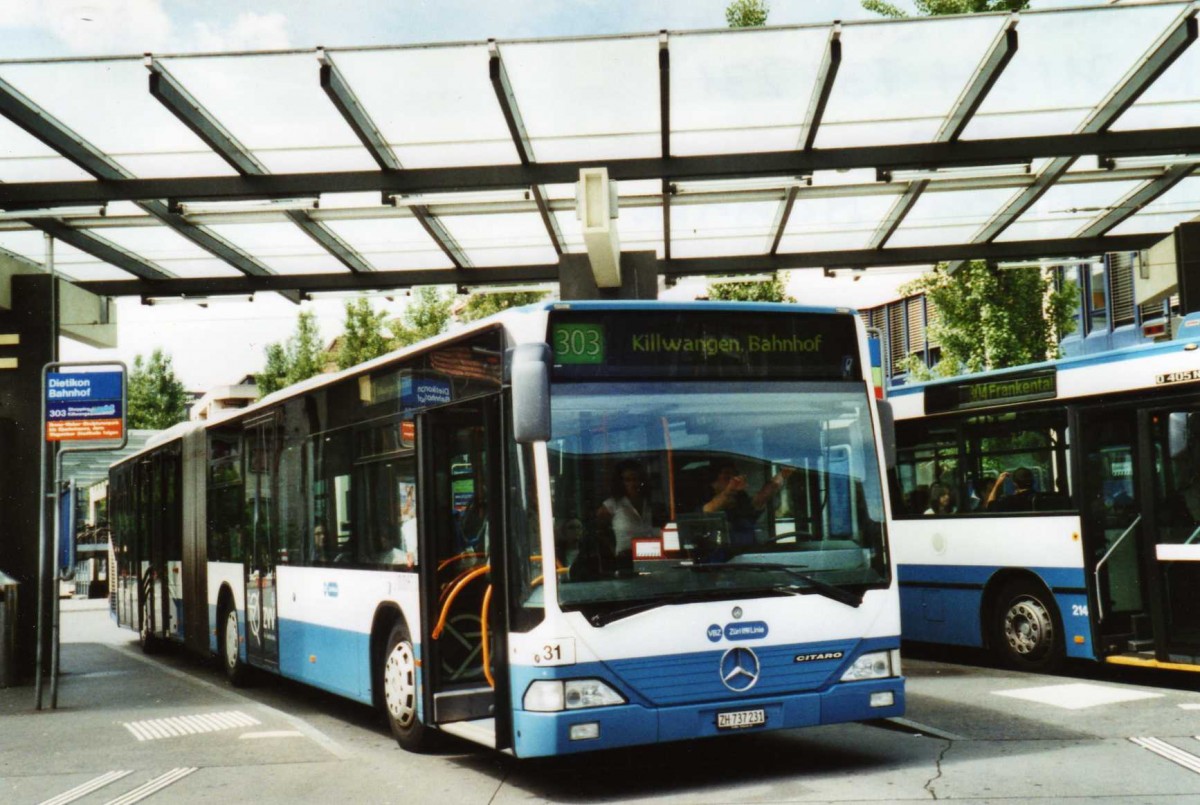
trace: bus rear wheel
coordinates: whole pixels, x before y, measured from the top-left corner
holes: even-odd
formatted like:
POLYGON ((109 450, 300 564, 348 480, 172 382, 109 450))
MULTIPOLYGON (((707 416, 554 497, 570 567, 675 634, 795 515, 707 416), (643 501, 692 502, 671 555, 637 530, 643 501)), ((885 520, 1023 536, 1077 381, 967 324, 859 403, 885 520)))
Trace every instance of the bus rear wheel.
POLYGON ((229 607, 222 624, 221 638, 219 642, 222 666, 227 678, 232 685, 240 687, 247 684, 249 671, 246 665, 241 661, 239 650, 240 637, 237 612, 235 608, 229 607))
POLYGON ((1053 599, 1045 588, 1026 580, 1016 580, 1005 584, 995 601, 991 617, 992 628, 991 645, 1003 665, 1019 670, 1048 673, 1057 670, 1061 665, 1065 656, 1062 623, 1053 599))
POLYGON ((436 732, 422 723, 418 716, 417 662, 414 647, 407 629, 399 622, 391 630, 383 657, 381 674, 383 708, 392 733, 400 746, 406 750, 416 752, 428 752, 435 748, 436 732))

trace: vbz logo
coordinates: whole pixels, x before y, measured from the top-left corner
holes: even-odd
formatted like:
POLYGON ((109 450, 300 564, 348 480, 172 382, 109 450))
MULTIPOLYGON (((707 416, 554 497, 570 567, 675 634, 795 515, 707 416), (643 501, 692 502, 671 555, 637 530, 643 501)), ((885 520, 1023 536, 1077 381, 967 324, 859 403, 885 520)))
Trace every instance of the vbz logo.
POLYGON ((721 626, 717 624, 712 624, 707 629, 707 636, 710 641, 715 643, 720 641, 723 635, 723 630, 721 626))

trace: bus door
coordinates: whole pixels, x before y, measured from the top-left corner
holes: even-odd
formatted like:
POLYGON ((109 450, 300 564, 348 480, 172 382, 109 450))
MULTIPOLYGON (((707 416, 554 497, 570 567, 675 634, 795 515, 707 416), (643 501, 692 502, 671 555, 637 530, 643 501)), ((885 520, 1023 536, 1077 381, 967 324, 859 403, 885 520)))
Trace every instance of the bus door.
POLYGON ((1139 412, 1139 429, 1141 436, 1141 511, 1147 537, 1145 551, 1148 566, 1152 568, 1150 588, 1155 601, 1154 614, 1157 659, 1164 662, 1200 663, 1200 576, 1200 405, 1179 405, 1167 408, 1139 412))
POLYGON ((246 633, 247 655, 251 664, 274 669, 279 665, 279 650, 276 611, 276 551, 279 535, 276 522, 277 476, 279 449, 279 430, 277 418, 273 415, 248 423, 244 432, 244 439, 246 527, 247 531, 245 564, 246 578, 246 633))
POLYGON ((1098 643, 1107 655, 1152 652, 1154 643, 1143 561, 1142 537, 1144 525, 1140 504, 1141 491, 1135 470, 1140 462, 1137 449, 1137 416, 1134 410, 1105 407, 1079 412, 1070 429, 1082 446, 1080 509, 1084 540, 1090 560, 1088 566, 1094 583, 1095 609, 1092 620, 1098 627, 1098 643))
MULTIPOLYGON (((507 688, 505 599, 501 505, 504 497, 500 466, 498 397, 477 399, 428 411, 417 417, 420 502, 418 509, 422 544, 420 570, 423 615, 421 628, 424 708, 428 722, 442 724, 496 718, 495 725, 507 725, 507 695, 494 695, 507 688)), ((506 745, 501 737, 509 731, 502 727, 495 729, 497 747, 506 745)))

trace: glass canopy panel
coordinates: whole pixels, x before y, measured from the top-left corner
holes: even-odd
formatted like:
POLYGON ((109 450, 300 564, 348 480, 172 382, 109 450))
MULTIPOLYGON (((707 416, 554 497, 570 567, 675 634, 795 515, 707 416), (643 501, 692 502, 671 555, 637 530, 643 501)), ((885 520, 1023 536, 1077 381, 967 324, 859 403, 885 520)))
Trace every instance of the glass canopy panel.
POLYGON ((971 238, 1017 191, 1011 188, 959 191, 933 191, 927 188, 886 244, 887 247, 909 247, 969 242, 971 238))
POLYGON ((414 269, 441 269, 454 267, 452 262, 436 245, 417 221, 412 218, 382 218, 358 220, 327 221, 326 225, 380 271, 414 269))
POLYGON ((319 245, 296 225, 290 223, 263 223, 210 226, 211 231, 247 252, 262 264, 281 274, 338 273, 350 271, 340 261, 319 245))
POLYGON ((1138 61, 1179 14, 1181 5, 1072 9, 1022 14, 1018 26, 1019 48, 964 133, 963 139, 1060 134, 1074 131, 1138 61), (1073 110, 1068 114, 1050 114, 1049 110, 1073 110))
POLYGON ((155 225, 148 227, 115 227, 96 230, 97 234, 175 275, 182 277, 207 277, 240 276, 241 272, 209 253, 168 227, 155 225))
POLYGON ((732 31, 716 33, 672 34, 669 40, 670 55, 671 153, 677 155, 791 150, 797 147, 801 127, 826 46, 828 28, 797 29, 732 31))
POLYGON ((10 182, 61 181, 88 180, 94 178, 5 118, 0 118, 0 181, 10 182))
POLYGON ((319 65, 314 53, 300 53, 206 57, 171 57, 160 61, 201 105, 202 105, 271 172, 342 170, 372 170, 377 166, 319 85, 319 65))
POLYGON ((490 80, 487 45, 475 45, 359 51, 331 51, 335 64, 403 166, 411 168, 517 163, 518 157, 490 80))
POLYGON ((537 160, 542 162, 656 156, 661 154, 657 37, 632 37, 628 38, 526 43, 501 43, 500 51, 537 160))
POLYGON ((997 241, 1021 240, 1070 237, 1088 222, 1104 214, 1129 192, 1142 184, 1135 181, 1111 181, 1054 185, 1024 214, 997 237, 997 241))
POLYGON ((464 251, 473 266, 478 267, 557 263, 558 257, 550 242, 548 233, 539 214, 535 212, 445 216, 438 219, 464 251))
POLYGON ((1130 109, 1124 113, 1113 128, 1129 130, 1173 127, 1194 126, 1200 125, 1200 48, 1194 42, 1147 90, 1130 109))
POLYGON ((38 264, 44 266, 46 249, 44 235, 39 231, 27 231, 0 231, 0 248, 38 264))
POLYGON ((817 198, 807 199, 799 196, 794 205, 780 245, 780 251, 792 252, 866 248, 871 237, 895 200, 893 196, 862 196, 862 197, 817 198))
POLYGON ((845 25, 842 34, 843 58, 815 144, 817 148, 907 142, 931 142, 962 89, 970 82, 1005 18, 991 14, 905 22, 885 22, 845 25), (931 46, 936 48, 937 59, 929 58, 931 46), (870 126, 846 125, 871 122, 870 126))
POLYGON ((233 170, 149 93, 149 72, 140 60, 114 60, 0 65, 0 77, 14 86, 49 114, 134 175, 143 178, 233 174, 233 170))
POLYGON ((1108 233, 1113 235, 1136 234, 1155 232, 1168 233, 1178 224, 1200 218, 1200 176, 1193 176, 1184 180, 1133 216, 1120 224, 1108 233))
POLYGON ((764 254, 769 249, 774 232, 772 226, 779 206, 778 202, 755 202, 751 203, 730 203, 671 205, 672 257, 681 258, 726 256, 744 254, 764 254))

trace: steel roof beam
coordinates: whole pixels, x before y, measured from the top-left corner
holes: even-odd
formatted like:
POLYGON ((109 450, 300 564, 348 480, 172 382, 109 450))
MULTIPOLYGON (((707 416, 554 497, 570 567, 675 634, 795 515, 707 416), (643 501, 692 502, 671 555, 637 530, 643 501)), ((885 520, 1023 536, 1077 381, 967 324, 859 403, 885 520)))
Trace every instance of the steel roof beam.
MULTIPOLYGON (((1076 130, 1075 136, 1114 136, 1109 128, 1142 94, 1197 38, 1197 6, 1191 3, 1117 84, 1076 130)), ((1060 154, 1039 172, 1032 185, 1019 193, 1000 210, 971 239, 975 242, 984 242, 993 240, 1030 208, 1066 173, 1080 154, 1060 154)))
POLYGON ((429 213, 427 207, 409 207, 417 221, 457 269, 470 269, 472 265, 452 234, 448 231, 439 219, 429 213))
MULTIPOLYGON (((150 93, 232 167, 242 175, 260 176, 269 175, 270 171, 230 132, 158 61, 148 56, 145 64, 150 73, 150 93)), ((374 269, 367 262, 325 225, 311 220, 303 212, 289 211, 287 217, 332 256, 352 271, 370 271, 374 269)))
MULTIPOLYGON (((670 57, 668 33, 664 30, 660 32, 658 57, 659 71, 660 115, 660 150, 662 158, 667 159, 671 156, 670 138, 671 134, 670 107, 670 57)), ((664 254, 667 259, 671 259, 672 249, 671 208, 672 194, 671 183, 667 177, 661 179, 661 196, 664 254)))
POLYGON ((336 192, 382 192, 401 195, 525 188, 533 184, 575 183, 581 168, 605 166, 612 181, 667 178, 676 181, 807 175, 813 172, 858 169, 926 169, 1020 163, 1047 157, 1075 157, 1099 154, 1115 157, 1200 153, 1200 127, 1176 128, 1051 135, 933 143, 920 143, 774 152, 643 158, 414 169, 398 171, 356 171, 237 176, 186 177, 97 181, 31 182, 0 184, 0 209, 38 209, 59 205, 91 205, 123 200, 174 198, 181 201, 301 198, 336 192))
POLYGON ((56 219, 40 219, 29 222, 32 226, 60 241, 142 279, 171 281, 173 275, 159 266, 129 251, 106 239, 83 230, 75 229, 56 219))
POLYGON ((1084 226, 1076 233, 1076 237, 1094 237, 1103 235, 1167 192, 1181 181, 1193 174, 1197 166, 1193 165, 1177 165, 1169 168, 1159 177, 1144 183, 1124 196, 1111 208, 1084 226))
MULTIPOLYGON (((125 169, 0 78, 0 113, 49 147, 101 181, 87 184, 105 185, 111 182, 138 181, 125 169)), ((155 194, 132 199, 145 211, 200 247, 247 274, 267 274, 271 272, 248 255, 207 230, 188 223, 180 216, 171 213, 161 200, 167 194, 155 194)), ((296 294, 284 294, 295 301, 299 301, 296 294)))
MULTIPOLYGON (((797 148, 811 152, 841 62, 842 52, 840 39, 841 27, 840 21, 834 23, 829 33, 825 53, 814 84, 805 118, 802 124, 797 148)), ((773 235, 769 253, 776 254, 792 213, 798 190, 793 186, 778 206, 772 228, 773 235)))
MULTIPOLYGON (((489 39, 489 78, 522 165, 528 165, 536 161, 531 143, 497 43, 489 39)), ((552 245, 558 255, 562 255, 565 250, 565 241, 554 215, 550 210, 545 189, 537 184, 531 184, 531 193, 552 245)))
POLYGON ((841 29, 841 21, 836 21, 830 30, 824 55, 813 88, 805 118, 802 124, 798 147, 806 151, 812 150, 842 60, 841 29))
MULTIPOLYGON (((821 268, 867 268, 877 266, 926 265, 945 258, 1007 260, 1053 257, 1070 257, 1115 251, 1133 251, 1146 248, 1162 238, 1160 233, 1136 235, 895 248, 813 252, 767 255, 657 260, 658 272, 670 277, 751 274, 788 269, 821 268)), ((546 282, 558 280, 559 265, 555 264, 479 269, 444 269, 280 276, 171 279, 167 281, 136 280, 80 282, 81 287, 99 294, 111 296, 201 296, 245 294, 290 288, 309 293, 352 290, 384 290, 431 284, 472 285, 523 282, 546 282)))
POLYGON ((329 54, 322 49, 318 49, 318 60, 320 64, 320 84, 322 88, 381 169, 386 170, 401 170, 401 163, 360 102, 329 54))
MULTIPOLYGON (((1008 19, 990 46, 971 78, 961 92, 935 137, 934 142, 952 142, 958 140, 975 113, 1012 59, 1018 47, 1017 21, 1019 16, 1014 13, 1008 19)), ((893 205, 871 240, 870 247, 882 248, 903 222, 929 184, 928 180, 918 180, 910 183, 906 191, 893 205)))

